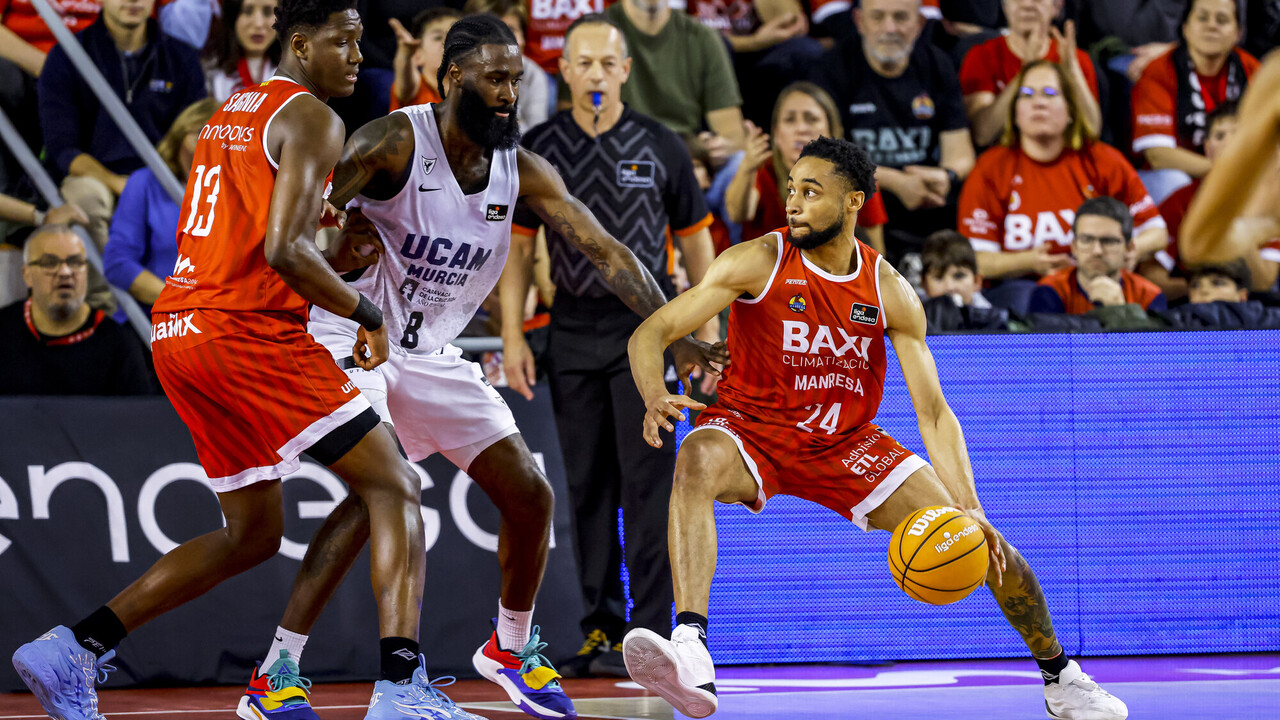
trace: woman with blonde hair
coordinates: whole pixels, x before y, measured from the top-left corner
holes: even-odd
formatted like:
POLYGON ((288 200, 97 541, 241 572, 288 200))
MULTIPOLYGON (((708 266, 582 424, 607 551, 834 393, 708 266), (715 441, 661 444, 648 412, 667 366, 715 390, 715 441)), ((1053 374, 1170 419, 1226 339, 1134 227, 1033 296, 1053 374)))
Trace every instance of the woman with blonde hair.
POLYGON ((979 273, 988 278, 1037 278, 1071 265, 1072 222, 1077 208, 1087 199, 1106 195, 1122 201, 1134 216, 1133 244, 1138 256, 1150 256, 1167 245, 1166 225, 1132 166, 1120 152, 1092 137, 1065 71, 1059 64, 1042 60, 1027 64, 1015 79, 1015 101, 1010 105, 999 145, 983 153, 961 191, 957 229, 969 239, 977 255, 979 273))
MULTIPOLYGON (((771 136, 749 123, 746 153, 726 191, 725 200, 727 219, 742 225, 742 239, 747 240, 762 236, 786 224, 787 177, 805 144, 821 136, 843 139, 844 133, 839 112, 831 96, 816 84, 798 81, 786 87, 778 96, 772 115, 771 136)), ((887 219, 882 199, 877 192, 864 206, 858 218, 858 228, 866 230, 867 240, 878 252, 884 253, 883 226, 887 219)))
MULTIPOLYGON (((111 284, 127 290, 147 311, 164 287, 164 278, 170 274, 177 260, 176 236, 179 208, 150 169, 145 167, 129 176, 112 221, 107 244, 103 254, 104 274, 111 284)), ((199 133, 220 105, 220 101, 211 97, 193 103, 178 115, 167 133, 157 145, 157 152, 183 185, 188 177, 199 133)))

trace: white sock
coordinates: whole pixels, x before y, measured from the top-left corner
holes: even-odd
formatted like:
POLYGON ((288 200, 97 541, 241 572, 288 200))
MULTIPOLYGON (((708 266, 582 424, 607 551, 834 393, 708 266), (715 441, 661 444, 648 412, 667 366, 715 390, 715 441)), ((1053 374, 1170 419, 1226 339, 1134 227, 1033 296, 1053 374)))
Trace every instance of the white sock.
POLYGON ((289 656, 295 663, 299 663, 303 650, 309 635, 296 634, 278 626, 271 646, 261 667, 260 672, 265 673, 280 659, 280 653, 281 649, 288 650, 289 656))
POLYGON ((500 599, 496 633, 501 649, 513 652, 518 652, 524 648, 531 636, 533 609, 526 611, 514 611, 504 608, 500 599))

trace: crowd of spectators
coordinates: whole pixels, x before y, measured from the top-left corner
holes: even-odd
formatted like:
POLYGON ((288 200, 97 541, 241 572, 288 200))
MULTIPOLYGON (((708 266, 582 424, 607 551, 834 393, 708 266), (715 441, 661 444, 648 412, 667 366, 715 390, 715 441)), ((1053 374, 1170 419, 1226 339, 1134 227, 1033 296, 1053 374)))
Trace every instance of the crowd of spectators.
MULTIPOLYGON (((435 101, 448 92, 440 66, 444 36, 460 16, 481 11, 499 16, 512 28, 526 57, 518 120, 530 135, 565 111, 600 122, 591 91, 574 98, 568 77, 599 84, 583 61, 564 55, 565 31, 580 16, 599 12, 617 28, 628 66, 619 97, 628 109, 678 134, 710 217, 707 231, 716 252, 785 224, 786 174, 806 142, 821 135, 845 137, 865 147, 879 166, 878 191, 861 213, 858 233, 917 285, 935 330, 1008 329, 1079 329, 1135 326, 1106 321, 1107 309, 1123 305, 1160 327, 1266 326, 1280 268, 1280 238, 1231 264, 1189 268, 1178 255, 1180 220, 1235 127, 1236 107, 1263 55, 1280 41, 1280 0, 759 0, 361 0, 364 62, 355 96, 332 103, 350 130, 397 107, 435 101)), ((105 273, 86 268, 86 306, 124 323, 110 286, 149 308, 176 258, 174 239, 178 208, 155 169, 148 167, 29 0, 0 0, 0 106, 57 184, 67 205, 48 211, 9 151, 0 147, 0 304, 28 301, 32 265, 18 258, 35 226, 77 227, 103 255, 105 273)), ((180 182, 186 178, 198 129, 229 94, 272 76, 283 50, 272 26, 276 0, 61 0, 51 3, 150 143, 180 182)), ((668 286, 676 292, 702 272, 675 266, 704 260, 667 241, 668 286)), ((1273 180, 1258 189, 1260 207, 1280 199, 1280 160, 1273 180)), ((497 295, 476 327, 503 328, 497 295)), ((531 311, 554 302, 545 271, 540 296, 526 304, 531 311)), ((538 238, 534 258, 547 262, 546 241, 538 238)))

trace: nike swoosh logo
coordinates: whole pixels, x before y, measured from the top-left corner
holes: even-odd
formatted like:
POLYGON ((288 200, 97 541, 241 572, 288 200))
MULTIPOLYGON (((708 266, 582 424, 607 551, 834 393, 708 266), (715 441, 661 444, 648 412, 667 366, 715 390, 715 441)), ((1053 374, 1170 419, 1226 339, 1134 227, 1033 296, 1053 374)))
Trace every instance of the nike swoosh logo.
POLYGON ((283 642, 283 638, 279 636, 276 636, 275 639, 278 642, 283 642))
POLYGON ((421 184, 418 188, 419 192, 427 192, 439 190, 442 188, 428 188, 421 184))

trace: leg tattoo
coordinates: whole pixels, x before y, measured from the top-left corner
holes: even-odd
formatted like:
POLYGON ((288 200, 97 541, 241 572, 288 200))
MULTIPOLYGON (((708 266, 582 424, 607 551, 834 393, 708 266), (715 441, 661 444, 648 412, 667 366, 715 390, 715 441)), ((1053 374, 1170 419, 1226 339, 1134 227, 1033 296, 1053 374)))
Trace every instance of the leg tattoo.
POLYGON ((1062 647, 1056 638, 1045 597, 1036 577, 1023 556, 1009 545, 1005 545, 1005 554, 1008 559, 1008 569, 1003 576, 1003 585, 990 588, 1008 622, 1020 635, 1035 657, 1045 659, 1054 657, 1062 652, 1062 647))

